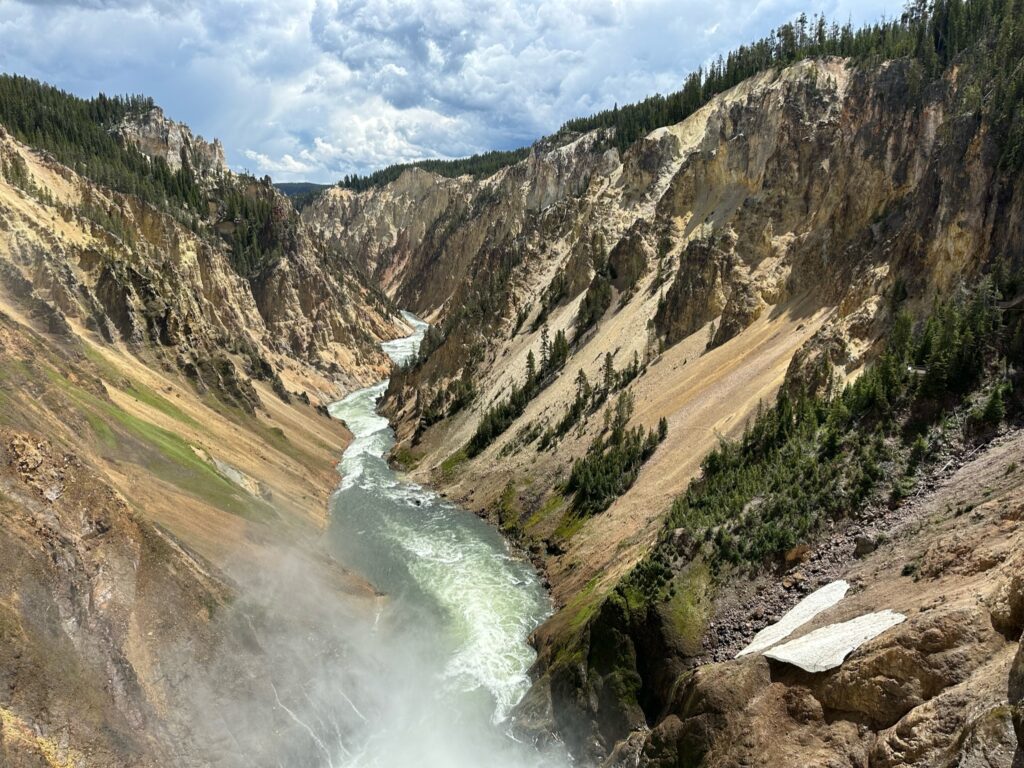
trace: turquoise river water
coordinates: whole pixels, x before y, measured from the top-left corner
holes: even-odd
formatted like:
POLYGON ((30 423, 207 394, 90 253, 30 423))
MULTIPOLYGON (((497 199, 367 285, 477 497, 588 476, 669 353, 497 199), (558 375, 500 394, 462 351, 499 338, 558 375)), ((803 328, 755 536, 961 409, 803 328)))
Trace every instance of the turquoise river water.
MULTIPOLYGON (((541 753, 513 739, 507 715, 529 687, 528 671, 536 655, 526 639, 551 610, 547 596, 530 564, 510 549, 497 531, 469 512, 396 475, 384 458, 394 442, 393 431, 375 408, 387 385, 386 381, 354 393, 331 406, 331 415, 345 422, 355 438, 341 459, 342 483, 333 500, 330 545, 339 561, 364 576, 386 595, 369 627, 346 627, 347 633, 360 636, 364 652, 346 697, 358 729, 347 728, 345 742, 320 744, 330 766, 457 768, 527 768, 564 765, 564 756, 541 753)), ((416 333, 383 346, 397 364, 414 357, 428 325, 407 314, 416 333)))

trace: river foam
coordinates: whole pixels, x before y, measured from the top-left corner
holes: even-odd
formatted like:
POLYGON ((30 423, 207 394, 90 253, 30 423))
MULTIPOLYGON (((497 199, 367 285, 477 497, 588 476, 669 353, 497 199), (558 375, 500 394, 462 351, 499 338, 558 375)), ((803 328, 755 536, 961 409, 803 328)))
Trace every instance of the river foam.
MULTIPOLYGON (((355 689, 371 692, 360 711, 368 711, 363 743, 353 750, 351 743, 333 766, 406 766, 526 768, 563 765, 562 755, 545 755, 508 737, 507 716, 529 688, 528 670, 536 657, 527 636, 550 613, 549 601, 530 564, 511 550, 495 530, 469 512, 396 475, 384 458, 395 440, 387 421, 375 411, 387 381, 354 393, 330 407, 332 415, 344 421, 355 437, 341 460, 342 483, 332 502, 331 545, 338 559, 364 576, 387 595, 373 627, 367 629, 366 652, 376 657, 363 662, 374 672, 355 689)), ((413 360, 428 325, 406 313, 413 335, 382 345, 399 365, 413 360)))

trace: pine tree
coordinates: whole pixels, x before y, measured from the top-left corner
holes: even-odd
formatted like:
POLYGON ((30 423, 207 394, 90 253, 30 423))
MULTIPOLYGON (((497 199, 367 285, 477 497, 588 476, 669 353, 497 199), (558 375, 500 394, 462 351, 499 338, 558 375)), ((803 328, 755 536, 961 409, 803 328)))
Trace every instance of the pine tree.
POLYGON ((589 401, 591 394, 591 385, 585 373, 582 368, 580 368, 576 378, 576 397, 577 401, 589 401))
POLYGON ((981 413, 981 419, 986 423, 992 425, 998 425, 1005 418, 1005 405, 1003 397, 1003 388, 1001 384, 997 384, 993 389, 986 401, 983 409, 981 413))
POLYGON ((616 373, 612 356, 610 352, 606 352, 602 369, 602 379, 605 396, 607 396, 614 390, 616 381, 616 373))

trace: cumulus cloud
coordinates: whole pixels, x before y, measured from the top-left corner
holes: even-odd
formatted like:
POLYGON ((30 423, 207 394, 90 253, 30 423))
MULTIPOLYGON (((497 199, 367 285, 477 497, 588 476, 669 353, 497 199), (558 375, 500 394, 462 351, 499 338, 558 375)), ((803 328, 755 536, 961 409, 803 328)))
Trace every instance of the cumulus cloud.
POLYGON ((298 159, 287 153, 277 160, 266 154, 248 149, 243 152, 248 159, 254 161, 257 167, 276 176, 284 175, 301 176, 307 175, 315 171, 316 167, 310 163, 298 159))
POLYGON ((334 180, 347 173, 363 173, 388 163, 520 146, 556 129, 566 119, 676 88, 688 71, 806 10, 857 23, 900 10, 895 0, 726 0, 715 4, 671 0, 315 0, 9 0, 0 4, 0 68, 37 77, 86 96, 98 92, 145 92, 202 134, 223 138, 231 165, 284 180, 334 180))

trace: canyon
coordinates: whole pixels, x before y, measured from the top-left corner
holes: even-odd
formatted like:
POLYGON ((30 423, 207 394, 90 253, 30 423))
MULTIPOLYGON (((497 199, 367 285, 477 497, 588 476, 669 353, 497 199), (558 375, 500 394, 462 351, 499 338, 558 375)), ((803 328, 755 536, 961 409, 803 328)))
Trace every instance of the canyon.
MULTIPOLYGON (((390 364, 377 343, 408 331, 380 294, 343 268, 332 274, 301 231, 294 250, 257 282, 239 277, 217 241, 199 236, 171 215, 135 197, 110 191, 2 132, 0 150, 5 168, 22 167, 25 172, 0 184, 0 313, 2 570, 3 738, 0 753, 10 765, 242 764, 287 754, 288 733, 299 728, 275 704, 275 678, 298 684, 321 670, 301 664, 302 642, 282 660, 273 643, 302 637, 329 637, 332 610, 370 612, 375 589, 336 563, 320 542, 337 477, 335 465, 350 436, 324 413, 325 404, 385 376, 390 364), (281 600, 304 585, 330 585, 337 596, 314 608, 281 600), (309 636, 296 631, 310 621, 309 636)), ((125 124, 117 130, 149 152, 168 147, 125 124)), ((179 124, 170 131, 198 153, 210 149, 179 124)), ((270 194, 281 216, 291 216, 290 203, 267 187, 252 194, 270 194)), ((210 179, 211 219, 221 216, 210 179)), ((323 651, 306 647, 310 660, 323 651)))
MULTIPOLYGON (((113 191, 0 128, 0 754, 12 766, 357 764, 347 748, 358 742, 365 718, 348 694, 367 686, 359 667, 381 664, 380 679, 397 686, 369 628, 406 595, 380 544, 360 544, 377 518, 338 529, 346 496, 365 469, 345 453, 340 492, 336 465, 353 437, 331 411, 380 438, 400 479, 372 465, 403 502, 435 511, 458 505, 482 517, 510 543, 476 532, 516 582, 529 557, 550 593, 551 608, 532 591, 527 628, 536 653, 529 675, 517 666, 513 694, 494 685, 503 727, 541 763, 565 748, 579 765, 677 767, 691 765, 1009 766, 1019 764, 1024 629, 1024 435, 1016 411, 1022 374, 1006 358, 927 432, 935 447, 908 469, 911 440, 877 432, 891 447, 880 475, 907 474, 906 492, 881 485, 841 515, 822 515, 782 551, 751 564, 727 559, 716 529, 676 526, 675 502, 712 476, 728 445, 751 445, 756 425, 778 404, 835 403, 881 365, 904 316, 918 326, 941 304, 1019 270, 1024 252, 1024 185, 1007 170, 991 125, 974 103, 978 84, 970 67, 952 67, 928 80, 913 58, 871 62, 822 55, 764 71, 706 100, 681 122, 653 129, 625 150, 609 128, 555 135, 536 143, 525 157, 487 176, 442 176, 419 168, 362 191, 331 186, 298 212, 268 181, 230 173, 220 148, 151 107, 110 127, 120 145, 196 175, 203 210, 182 216, 136 195, 113 191), (907 619, 860 645, 836 667, 815 673, 759 653, 735 655, 809 593, 843 578, 848 595, 806 623, 790 639, 883 609, 907 619), (611 453, 635 430, 648 444, 625 484, 583 513, 571 483, 585 458, 611 453), (275 249, 269 258, 237 260, 237 233, 247 222, 235 199, 262 206, 275 249), (381 344, 408 336, 408 309, 431 324, 420 347, 393 366, 381 344), (380 398, 396 444, 355 420, 376 419, 356 396, 380 398), (988 431, 972 427, 995 385, 1009 403, 988 431), (340 748, 325 748, 319 724, 332 724, 340 748), (640 588, 649 571, 663 574, 654 589, 640 588)), ((993 298, 989 309, 1013 320, 1014 296, 993 298)), ((736 520, 753 518, 765 498, 744 500, 736 520)), ((900 381, 928 376, 912 364, 900 381)), ((405 715, 380 704, 381 718, 405 715)))
POLYGON ((854 764, 1009 764, 1014 752, 1005 678, 1022 626, 997 619, 991 601, 1017 600, 1013 550, 1020 490, 1015 461, 985 454, 953 475, 926 480, 925 488, 953 483, 964 497, 953 505, 939 490, 926 491, 911 514, 856 513, 803 542, 779 572, 714 578, 705 570, 684 568, 673 583, 682 599, 652 612, 616 603, 615 587, 660 539, 671 502, 700 473, 703 457, 723 439, 735 439, 777 392, 837 391, 880 354, 898 309, 918 314, 1022 251, 1020 179, 1001 177, 984 123, 961 106, 969 75, 953 73, 924 89, 907 61, 863 68, 841 59, 820 59, 757 76, 714 98, 682 123, 655 130, 620 155, 597 130, 556 147, 537 145, 529 158, 487 178, 440 178, 412 168, 388 186, 366 192, 330 189, 302 213, 309 223, 365 264, 389 294, 442 327, 429 352, 413 370, 393 375, 385 404, 403 441, 393 455, 402 466, 490 520, 530 553, 549 581, 558 610, 534 635, 540 652, 535 685, 517 714, 524 732, 539 740, 560 732, 579 757, 611 765, 854 764), (860 660, 823 682, 791 676, 781 664, 727 661, 754 632, 812 588, 839 576, 856 579, 859 604, 929 613, 868 646, 860 660), (630 487, 602 513, 576 520, 563 490, 571 467, 608 428, 597 412, 544 448, 540 439, 572 406, 582 373, 600 383, 608 354, 619 371, 638 359, 642 372, 627 385, 635 405, 630 422, 650 429, 667 419, 667 435, 630 487), (909 589, 901 566, 947 549, 956 509, 981 506, 981 494, 1002 500, 978 521, 992 533, 980 540, 1002 552, 979 566, 937 567, 922 586, 909 589), (511 396, 548 338, 561 332, 574 341, 563 367, 483 451, 472 457, 465 451, 487 411, 511 396), (612 288, 595 327, 577 331, 601 262, 608 264, 612 288), (872 719, 872 706, 854 701, 866 685, 887 697, 892 686, 918 691, 884 718, 872 719), (917 676, 926 661, 895 662, 905 653, 956 657, 948 676, 925 685, 917 676), (1010 479, 999 490, 971 479, 979 464, 1010 479), (865 535, 894 542, 857 559, 854 540, 865 535), (474 399, 466 406, 451 393, 463 381, 473 381, 474 399), (968 611, 979 635, 949 636, 968 611), (955 749, 977 748, 991 736, 993 755, 966 757, 955 749), (977 579, 959 603, 962 567, 977 579), (964 702, 957 690, 971 690, 971 711, 951 716, 964 702), (924 634, 946 637, 932 649, 919 645, 924 634))

